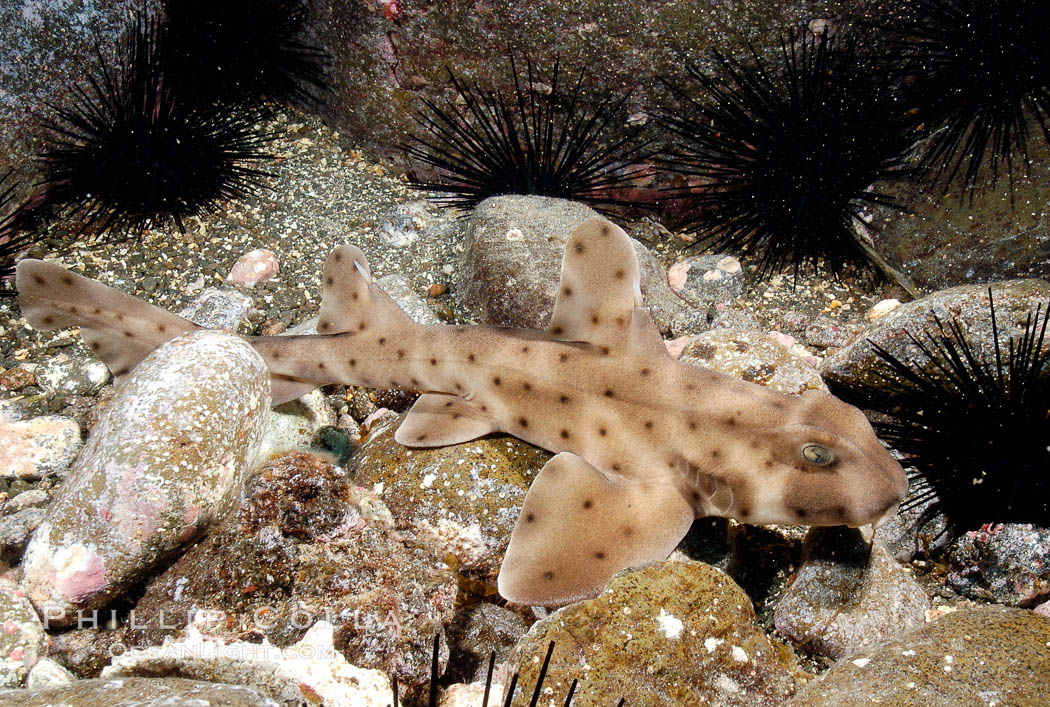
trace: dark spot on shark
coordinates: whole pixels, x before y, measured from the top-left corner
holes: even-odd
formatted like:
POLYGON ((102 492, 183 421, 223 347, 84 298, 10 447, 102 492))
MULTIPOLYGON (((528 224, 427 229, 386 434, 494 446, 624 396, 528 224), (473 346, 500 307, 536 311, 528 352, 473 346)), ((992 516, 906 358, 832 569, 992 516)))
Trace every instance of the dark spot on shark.
POLYGON ((103 312, 102 311, 100 307, 96 307, 92 310, 95 315, 99 315, 103 312))
POLYGON ((523 389, 525 392, 531 391, 532 387, 530 383, 526 382, 522 385, 523 389))
POLYGON ((633 536, 635 531, 632 526, 625 526, 623 529, 623 534, 625 537, 629 537, 633 536))
POLYGON ((118 370, 114 372, 114 375, 119 377, 128 373, 129 373, 130 369, 127 367, 123 367, 118 370))
POLYGON ((528 428, 528 420, 523 417, 518 420, 519 425, 524 428, 528 428))
POLYGON ((500 377, 497 376, 492 379, 493 384, 496 386, 500 386, 502 382, 500 377))
POLYGON ((443 406, 447 408, 452 407, 453 403, 451 400, 444 403, 446 404, 443 406))
POLYGON ((356 367, 357 363, 356 359, 352 358, 348 361, 350 367, 352 368, 356 367))
POLYGON ((326 286, 330 286, 334 285, 334 278, 331 276, 326 276, 325 281, 326 286))
POLYGON ((384 346, 386 342, 386 338, 384 337, 380 337, 377 341, 378 345, 380 346, 384 346))
POLYGON ((535 521, 535 514, 530 512, 526 514, 524 519, 527 523, 531 523, 535 521))
POLYGON ((723 425, 730 427, 735 427, 737 423, 736 417, 732 416, 728 416, 723 419, 723 425))
POLYGON ((326 366, 324 362, 318 362, 316 367, 320 370, 325 370, 326 366))
POLYGON ((593 506, 593 501, 590 499, 585 499, 582 505, 584 509, 591 509, 593 506))
POLYGON ((467 356, 468 361, 473 363, 474 361, 475 363, 476 358, 475 354, 471 353, 467 356))
POLYGON ((529 348, 528 346, 522 346, 521 351, 522 354, 528 353, 530 349, 529 348))
POLYGON ((798 507, 793 510, 798 518, 805 518, 807 514, 807 509, 800 507, 798 507))
POLYGON ((578 255, 584 254, 586 250, 584 244, 578 240, 574 246, 574 252, 578 255))
POLYGON ((417 436, 416 441, 421 442, 426 440, 426 436, 425 434, 421 434, 417 436))
POLYGON ((600 427, 598 431, 600 436, 606 436, 607 434, 607 429, 604 427, 600 427))
POLYGON ((362 331, 366 330, 367 326, 365 322, 361 322, 358 326, 358 331, 362 331))
POLYGON ((47 315, 42 320, 44 324, 49 325, 55 322, 54 317, 47 315))
POLYGON ((400 360, 404 358, 406 354, 404 350, 399 349, 397 352, 397 358, 400 360))
POLYGON ((571 297, 573 294, 573 290, 569 287, 567 286, 562 289, 562 294, 567 297, 571 297))
POLYGON ((74 283, 74 278, 70 275, 64 275, 61 280, 62 283, 67 286, 72 286, 74 283))
POLYGON ((645 429, 651 431, 653 428, 653 422, 651 421, 646 421, 644 424, 645 429))
POLYGON ((437 359, 433 357, 432 356, 429 360, 429 364, 432 366, 436 366, 437 364, 437 359))
POLYGON ((594 558, 600 560, 605 559, 606 555, 603 551, 598 551, 594 553, 594 558))
POLYGON ((599 354, 603 356, 607 356, 610 352, 610 351, 609 347, 604 346, 600 346, 602 347, 599 347, 599 354))
POLYGON ((614 275, 616 279, 621 280, 625 277, 626 274, 624 270, 620 269, 618 269, 615 273, 614 275))
POLYGON ((357 293, 356 291, 351 293, 351 299, 355 301, 359 300, 360 296, 358 292, 357 293))
POLYGON ((566 395, 561 395, 559 398, 559 402, 563 404, 567 404, 569 401, 569 397, 566 395))
POLYGON ((35 274, 32 276, 34 282, 38 285, 42 286, 46 285, 46 280, 40 275, 35 274))
POLYGON ((556 326, 551 329, 551 334, 554 336, 559 336, 563 333, 564 329, 560 326, 556 326))
POLYGON ((342 253, 337 250, 333 252, 332 256, 334 261, 338 263, 342 261, 342 253))
POLYGON ((648 377, 651 373, 651 370, 647 368, 643 368, 640 372, 641 377, 646 378, 644 377, 648 377))
POLYGON ((72 314, 78 314, 79 312, 79 308, 75 305, 70 305, 67 311, 72 314))
POLYGON ((591 319, 590 320, 593 325, 598 325, 600 322, 600 318, 596 315, 592 315, 591 319))
POLYGON ((567 361, 569 357, 567 353, 562 353, 558 355, 559 361, 563 363, 567 361))
POLYGON ((570 435, 569 431, 566 429, 561 429, 559 434, 562 439, 569 439, 570 435))
POLYGON ((722 453, 720 450, 714 449, 716 450, 711 450, 710 455, 713 460, 718 460, 722 457, 722 453))
POLYGON ((606 389, 604 392, 604 396, 607 398, 611 398, 615 395, 611 389, 606 389))
POLYGON ((543 578, 548 581, 552 581, 554 577, 554 575, 552 571, 548 571, 544 573, 543 578))
POLYGON ((97 342, 92 342, 90 347, 93 351, 97 351, 101 348, 99 343, 97 342))

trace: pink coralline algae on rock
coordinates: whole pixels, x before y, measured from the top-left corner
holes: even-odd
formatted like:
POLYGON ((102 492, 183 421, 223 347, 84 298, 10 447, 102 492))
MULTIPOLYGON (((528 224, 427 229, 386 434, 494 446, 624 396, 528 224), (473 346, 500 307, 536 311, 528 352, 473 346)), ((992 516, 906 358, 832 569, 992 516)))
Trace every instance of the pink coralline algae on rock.
POLYGON ((270 404, 270 386, 265 362, 249 345, 237 337, 213 331, 199 331, 171 340, 145 359, 123 384, 104 412, 41 524, 31 539, 25 555, 23 583, 28 595, 49 625, 71 625, 112 600, 158 564, 192 540, 232 502, 231 493, 259 453, 270 404))
POLYGON ((247 285, 252 286, 270 279, 277 275, 279 268, 277 256, 273 251, 266 249, 255 249, 241 256, 236 262, 227 278, 228 282, 235 285, 247 285))

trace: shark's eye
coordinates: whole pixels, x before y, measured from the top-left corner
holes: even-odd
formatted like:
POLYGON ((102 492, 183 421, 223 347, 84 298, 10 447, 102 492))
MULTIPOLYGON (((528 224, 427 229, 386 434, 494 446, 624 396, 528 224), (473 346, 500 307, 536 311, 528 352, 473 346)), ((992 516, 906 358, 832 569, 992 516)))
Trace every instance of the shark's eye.
POLYGON ((822 445, 813 443, 810 443, 803 446, 801 451, 804 458, 809 462, 818 466, 825 466, 831 463, 834 459, 834 454, 832 450, 822 445))

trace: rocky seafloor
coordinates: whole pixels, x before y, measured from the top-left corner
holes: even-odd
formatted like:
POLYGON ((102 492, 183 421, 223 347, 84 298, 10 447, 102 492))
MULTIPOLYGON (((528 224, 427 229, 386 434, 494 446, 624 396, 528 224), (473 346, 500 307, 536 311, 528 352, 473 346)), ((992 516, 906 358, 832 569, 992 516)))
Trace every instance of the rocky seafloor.
MULTIPOLYGON (((551 640, 555 646, 538 703, 561 704, 575 679, 574 705, 789 704, 1046 704, 1050 674, 1050 530, 1018 525, 988 526, 947 543, 934 526, 917 533, 915 510, 870 535, 841 528, 755 527, 728 521, 699 520, 669 560, 619 573, 602 595, 550 612, 505 603, 495 591, 495 578, 529 484, 551 454, 512 437, 493 436, 437 449, 405 449, 392 436, 414 393, 330 386, 268 412, 268 378, 255 351, 227 333, 197 333, 161 348, 118 387, 73 331, 39 332, 28 327, 14 299, 0 299, 0 557, 7 568, 0 580, 0 685, 4 704, 290 704, 387 705, 395 677, 406 702, 425 700, 435 635, 444 705, 479 705, 491 651, 498 657, 490 704, 502 704, 502 688, 519 672, 515 705, 528 703, 551 640)), ((319 305, 320 268, 332 246, 350 241, 366 252, 376 280, 414 320, 427 323, 485 323, 543 328, 552 310, 566 235, 594 212, 580 204, 534 197, 492 198, 467 216, 438 211, 315 119, 283 113, 269 188, 193 222, 186 234, 160 227, 126 244, 80 244, 51 260, 211 327, 256 335, 308 330, 319 305)), ((890 309, 891 288, 866 279, 778 276, 762 283, 734 257, 680 253, 653 222, 623 223, 637 243, 646 304, 670 349, 683 359, 795 395, 834 380, 866 380, 878 362, 870 341, 903 356, 910 350, 905 331, 920 331, 948 312, 987 345, 987 285, 955 286, 890 309)), ((992 284, 1002 337, 1018 334, 1025 313, 1050 300, 1050 282, 1030 278, 992 284)))

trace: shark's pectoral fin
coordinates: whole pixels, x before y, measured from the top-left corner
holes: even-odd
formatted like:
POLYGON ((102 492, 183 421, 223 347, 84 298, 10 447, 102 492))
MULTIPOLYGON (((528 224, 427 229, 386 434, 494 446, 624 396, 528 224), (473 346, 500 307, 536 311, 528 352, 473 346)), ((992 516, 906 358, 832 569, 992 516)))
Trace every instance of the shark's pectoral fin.
POLYGON ((597 595, 616 571, 632 566, 666 558, 689 529, 695 513, 670 478, 636 482, 606 475, 573 453, 559 453, 545 465, 530 487, 499 573, 498 586, 500 594, 509 601, 533 605, 555 606, 597 595))
POLYGON ((474 404, 455 395, 428 393, 423 395, 416 401, 395 433, 395 439, 398 443, 411 447, 422 447, 441 446, 466 442, 499 430, 499 425, 488 415, 480 411, 474 404))
POLYGON ((640 276, 636 253, 626 233, 608 220, 599 218, 587 221, 573 231, 567 242, 561 270, 561 284, 548 332, 552 339, 588 342, 600 346, 614 347, 626 345, 634 309, 643 305, 640 288, 640 276))
POLYGON ((18 264, 16 278, 20 307, 28 322, 37 329, 49 330, 79 325, 83 340, 110 369, 117 380, 121 380, 146 356, 169 339, 200 328, 190 321, 129 295, 53 264, 27 258, 18 264))

